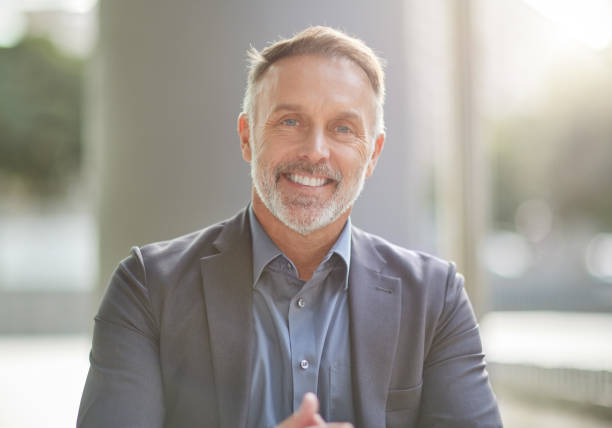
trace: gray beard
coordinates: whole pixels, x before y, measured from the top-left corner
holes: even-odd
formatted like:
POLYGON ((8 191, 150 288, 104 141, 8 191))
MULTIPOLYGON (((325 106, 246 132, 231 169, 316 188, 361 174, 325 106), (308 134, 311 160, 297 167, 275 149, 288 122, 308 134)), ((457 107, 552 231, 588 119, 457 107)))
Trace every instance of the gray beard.
POLYGON ((360 178, 349 188, 345 190, 344 186, 351 185, 341 174, 324 165, 310 165, 299 161, 277 166, 272 173, 262 170, 257 157, 254 153, 251 165, 251 175, 255 190, 257 194, 268 210, 282 223, 299 234, 305 236, 330 224, 336 220, 353 205, 363 189, 366 167, 358 172, 360 178), (276 183, 281 173, 294 172, 299 171, 306 172, 310 174, 320 174, 332 178, 336 181, 336 188, 331 198, 321 203, 317 198, 304 196, 286 196, 287 200, 283 200, 283 194, 277 190, 276 183))

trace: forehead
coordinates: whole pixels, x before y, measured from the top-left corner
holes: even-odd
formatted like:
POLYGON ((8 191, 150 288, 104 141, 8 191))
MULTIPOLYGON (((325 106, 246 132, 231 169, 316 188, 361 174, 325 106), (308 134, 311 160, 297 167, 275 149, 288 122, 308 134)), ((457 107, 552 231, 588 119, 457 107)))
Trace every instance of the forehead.
POLYGON ((288 104, 300 106, 307 110, 322 111, 340 107, 361 110, 364 115, 374 114, 375 109, 376 95, 364 70, 352 61, 342 57, 329 57, 309 55, 302 55, 284 58, 271 65, 261 79, 259 83, 257 102, 257 109, 264 115, 268 114, 269 110, 280 104, 288 104))

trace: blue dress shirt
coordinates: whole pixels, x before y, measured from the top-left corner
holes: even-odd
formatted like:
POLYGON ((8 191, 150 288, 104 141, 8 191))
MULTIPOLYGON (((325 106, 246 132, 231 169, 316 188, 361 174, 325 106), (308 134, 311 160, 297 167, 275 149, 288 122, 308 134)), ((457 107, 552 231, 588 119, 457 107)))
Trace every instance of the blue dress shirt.
POLYGON ((326 421, 345 421, 354 422, 350 361, 350 346, 348 296, 348 273, 350 264, 351 224, 349 219, 336 242, 308 281, 301 280, 293 263, 278 248, 265 232, 250 207, 249 213, 252 242, 254 288, 253 293, 253 308, 255 339, 253 359, 253 370, 247 426, 251 428, 273 427, 299 408, 303 396, 307 391, 316 393, 320 402, 320 413, 326 421))

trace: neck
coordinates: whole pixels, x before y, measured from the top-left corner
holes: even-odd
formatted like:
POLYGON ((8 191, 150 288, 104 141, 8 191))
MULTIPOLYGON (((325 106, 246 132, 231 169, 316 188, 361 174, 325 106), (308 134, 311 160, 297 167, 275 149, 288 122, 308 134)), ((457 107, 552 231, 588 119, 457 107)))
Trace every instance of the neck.
POLYGON ((297 269, 299 277, 305 281, 309 280, 318 266, 337 240, 343 229, 351 210, 349 209, 336 220, 328 225, 314 231, 307 235, 300 234, 287 226, 271 213, 261 200, 255 191, 253 191, 252 200, 252 208, 263 229, 280 250, 293 262, 297 269))

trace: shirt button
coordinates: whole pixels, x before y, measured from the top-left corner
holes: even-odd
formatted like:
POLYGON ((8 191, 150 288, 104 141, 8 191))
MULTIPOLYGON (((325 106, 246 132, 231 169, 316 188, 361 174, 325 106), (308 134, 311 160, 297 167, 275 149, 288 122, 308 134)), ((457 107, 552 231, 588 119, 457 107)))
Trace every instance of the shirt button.
POLYGON ((300 367, 303 371, 304 370, 308 369, 309 365, 309 362, 305 359, 300 361, 300 367))
POLYGON ((304 298, 300 297, 301 298, 298 298, 297 302, 297 306, 300 308, 304 308, 305 306, 305 302, 304 298))

